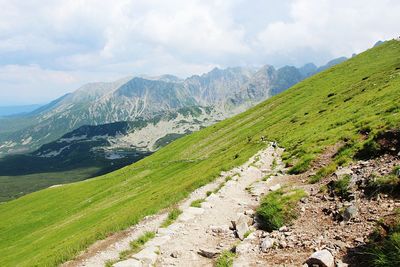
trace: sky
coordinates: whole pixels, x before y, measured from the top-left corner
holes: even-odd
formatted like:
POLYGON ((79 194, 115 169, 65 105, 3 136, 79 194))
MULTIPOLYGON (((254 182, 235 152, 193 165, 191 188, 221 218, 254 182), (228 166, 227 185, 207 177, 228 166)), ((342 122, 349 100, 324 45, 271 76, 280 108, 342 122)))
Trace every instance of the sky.
POLYGON ((0 105, 46 103, 89 82, 115 80, 127 76, 172 74, 183 77, 206 72, 215 67, 242 66, 259 66, 270 64, 276 66, 291 65, 300 66, 309 62, 321 65, 334 58, 359 53, 371 47, 376 41, 391 39, 400 35, 400 1, 394 0, 167 0, 0 0, 0 105))

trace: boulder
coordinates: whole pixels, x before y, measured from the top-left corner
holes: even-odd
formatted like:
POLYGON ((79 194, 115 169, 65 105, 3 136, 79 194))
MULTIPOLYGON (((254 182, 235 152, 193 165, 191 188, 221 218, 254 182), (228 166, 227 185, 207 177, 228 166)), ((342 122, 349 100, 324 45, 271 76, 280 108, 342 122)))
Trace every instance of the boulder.
POLYGON ((271 248, 274 246, 275 242, 275 240, 271 238, 267 237, 263 239, 260 245, 260 248, 262 252, 266 252, 271 248))
POLYGON ((250 243, 246 242, 241 242, 240 244, 236 246, 235 251, 238 256, 245 255, 247 255, 251 249, 252 247, 250 243))
POLYGON ((248 224, 249 218, 243 214, 241 214, 236 221, 232 221, 232 224, 234 228, 239 239, 242 240, 244 239, 244 236, 249 230, 248 224))
POLYGON ((358 211, 358 210, 355 204, 351 204, 351 205, 344 209, 343 214, 342 212, 342 217, 345 222, 349 221, 357 215, 358 211))
POLYGON ((334 267, 335 265, 334 259, 332 255, 328 250, 324 249, 316 252, 311 255, 311 257, 305 262, 309 265, 308 266, 330 267, 334 267))

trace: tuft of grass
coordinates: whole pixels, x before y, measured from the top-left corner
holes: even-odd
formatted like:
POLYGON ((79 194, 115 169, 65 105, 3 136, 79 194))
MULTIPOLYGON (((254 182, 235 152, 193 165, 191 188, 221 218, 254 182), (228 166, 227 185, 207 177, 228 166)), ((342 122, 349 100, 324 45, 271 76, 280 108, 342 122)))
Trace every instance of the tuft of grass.
POLYGON ((220 183, 218 187, 215 189, 213 191, 214 194, 218 193, 220 190, 221 189, 223 189, 221 188, 225 186, 225 182, 221 182, 223 183, 220 183))
POLYGON ((392 172, 392 174, 398 177, 400 177, 400 165, 395 167, 394 168, 392 172))
POLYGON ((397 171, 395 168, 392 173, 384 176, 375 177, 369 181, 366 187, 366 193, 372 196, 377 194, 378 193, 382 192, 393 195, 400 195, 400 176, 397 175, 397 171))
POLYGON ((291 174, 299 174, 304 172, 307 171, 310 166, 312 161, 313 161, 314 157, 310 155, 302 159, 296 164, 288 170, 288 173, 291 174))
POLYGON ((395 232, 397 233, 393 233, 381 243, 374 246, 369 252, 372 257, 370 266, 379 267, 383 267, 400 266, 400 232, 395 232))
POLYGON ((273 174, 269 174, 265 175, 262 179, 262 181, 267 181, 271 176, 272 178, 273 174))
POLYGON ((161 228, 165 228, 172 224, 178 217, 182 212, 181 210, 177 208, 173 208, 169 213, 167 218, 160 226, 161 228))
POLYGON ((125 250, 119 253, 119 259, 117 260, 109 260, 105 262, 105 267, 111 267, 116 263, 120 261, 128 259, 131 256, 136 253, 140 251, 144 244, 155 237, 155 232, 149 231, 147 232, 146 232, 141 236, 137 239, 130 242, 130 249, 125 250))
POLYGON ((227 182, 233 179, 232 178, 231 176, 227 176, 225 179, 225 182, 227 182))
POLYGON ((306 194, 303 190, 297 189, 286 192, 283 190, 278 190, 270 193, 263 198, 260 206, 257 210, 257 216, 261 221, 261 225, 264 230, 270 231, 278 229, 284 225, 290 224, 298 216, 297 205, 298 202, 301 198, 306 196, 306 194))
POLYGON ((253 231, 249 230, 248 231, 244 233, 244 238, 247 238, 252 232, 253 231))
POLYGON ((334 193, 338 196, 343 198, 347 198, 349 194, 349 189, 351 178, 351 176, 349 175, 345 175, 340 179, 332 183, 332 189, 334 193))
POLYGON ((209 196, 214 192, 212 191, 207 191, 206 194, 207 198, 209 196))
POLYGON ((221 253, 221 254, 217 259, 215 265, 217 267, 232 267, 233 265, 234 258, 236 257, 236 254, 228 250, 221 253))
POLYGON ((273 170, 277 167, 277 162, 275 157, 272 162, 271 167, 273 170))
POLYGON ((309 183, 314 184, 318 182, 322 179, 326 177, 336 171, 337 165, 336 167, 336 163, 332 162, 327 166, 323 167, 317 171, 317 173, 309 178, 309 183))
POLYGON ((385 227, 387 231, 387 236, 382 236, 380 231, 378 230, 376 235, 372 239, 365 250, 369 266, 378 267, 383 267, 400 266, 400 221, 399 210, 398 210, 394 221, 392 221, 393 224, 386 225, 385 227))
POLYGON ((104 266, 107 267, 112 267, 116 262, 117 264, 118 260, 108 260, 106 261, 104 266))
POLYGON ((199 199, 192 201, 193 202, 189 205, 192 207, 201 208, 201 203, 202 203, 206 200, 204 199, 199 199))
POLYGON ((130 249, 131 254, 134 254, 140 251, 140 250, 144 245, 144 244, 155 237, 155 232, 151 231, 147 231, 149 232, 146 232, 136 240, 130 242, 130 246, 131 250, 130 249))

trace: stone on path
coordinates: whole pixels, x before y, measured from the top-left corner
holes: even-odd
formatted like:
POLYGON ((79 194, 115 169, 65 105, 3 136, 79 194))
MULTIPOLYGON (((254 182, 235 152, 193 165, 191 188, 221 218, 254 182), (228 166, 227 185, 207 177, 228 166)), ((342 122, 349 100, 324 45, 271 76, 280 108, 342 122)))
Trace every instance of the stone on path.
POLYGON ((280 189, 281 189, 281 185, 280 184, 276 184, 276 185, 270 187, 269 190, 272 191, 276 191, 280 189))
POLYGON ((344 221, 346 222, 350 220, 356 216, 358 211, 356 206, 353 203, 351 206, 347 207, 344 211, 342 216, 344 221))
POLYGON ((154 247, 150 247, 146 248, 141 251, 133 256, 134 258, 143 262, 147 264, 152 265, 157 261, 158 255, 155 251, 156 251, 156 248, 154 247))
POLYGON ((316 252, 311 255, 311 257, 305 262, 309 265, 308 266, 330 267, 334 267, 335 266, 334 259, 332 255, 329 251, 324 249, 316 252))
POLYGON ((236 229, 236 233, 239 239, 242 240, 244 239, 244 235, 249 231, 248 223, 249 219, 246 215, 242 214, 241 214, 236 221, 232 221, 232 223, 235 229, 236 229))
POLYGON ((268 250, 268 249, 272 248, 275 242, 275 240, 271 238, 267 237, 265 238, 264 238, 260 245, 261 251, 263 252, 267 252, 268 250))
POLYGON ((199 249, 198 254, 204 257, 212 259, 213 258, 217 256, 218 254, 219 256, 219 252, 215 250, 209 249, 199 249))

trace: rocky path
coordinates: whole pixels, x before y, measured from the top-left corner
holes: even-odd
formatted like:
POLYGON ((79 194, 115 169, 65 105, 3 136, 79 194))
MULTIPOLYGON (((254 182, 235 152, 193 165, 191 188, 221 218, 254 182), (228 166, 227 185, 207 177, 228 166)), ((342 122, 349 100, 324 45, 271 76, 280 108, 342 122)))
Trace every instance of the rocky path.
POLYGON ((238 241, 237 235, 243 239, 243 235, 250 232, 247 223, 240 229, 239 222, 242 215, 242 220, 246 220, 250 217, 244 216, 245 212, 252 213, 257 204, 257 199, 249 193, 248 188, 253 184, 260 181, 266 175, 271 173, 271 165, 277 166, 277 160, 280 152, 270 147, 254 155, 246 164, 222 174, 218 181, 224 184, 219 191, 206 197, 207 188, 201 188, 190 197, 182 207, 183 212, 173 224, 166 228, 159 228, 154 239, 145 244, 143 250, 134 255, 130 259, 116 263, 114 267, 133 266, 145 266, 149 265, 164 266, 213 266, 215 257, 223 251, 232 248, 238 241), (199 208, 189 207, 190 202, 200 198, 206 198, 199 208), (238 230, 236 234, 230 229, 231 221, 236 221, 238 230))
POLYGON ((232 220, 238 223, 251 218, 243 215, 251 213, 257 207, 259 198, 250 192, 249 188, 256 188, 263 191, 268 191, 268 187, 275 188, 280 176, 277 175, 265 182, 261 180, 283 168, 280 159, 281 150, 271 146, 259 152, 242 165, 227 172, 221 173, 220 177, 213 182, 194 191, 189 197, 178 206, 183 212, 174 223, 166 228, 159 227, 166 217, 166 212, 147 218, 142 222, 124 232, 102 241, 99 241, 74 261, 68 262, 63 266, 104 266, 109 260, 118 260, 119 253, 129 248, 129 243, 147 231, 153 231, 157 233, 153 239, 146 243, 140 252, 123 261, 116 262, 113 266, 117 267, 128 266, 213 266, 216 256, 225 250, 228 250, 237 244, 240 240, 237 235, 242 239, 254 229, 249 229, 246 222, 236 233, 230 229, 232 220), (204 199, 200 209, 190 206, 193 200, 204 199))

